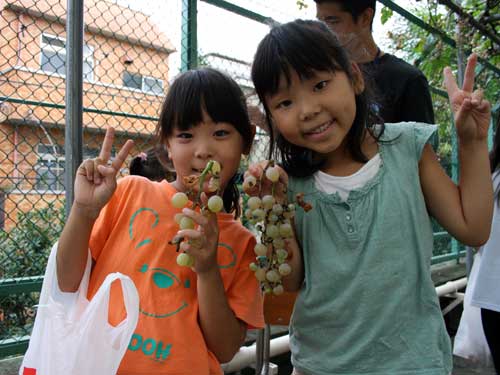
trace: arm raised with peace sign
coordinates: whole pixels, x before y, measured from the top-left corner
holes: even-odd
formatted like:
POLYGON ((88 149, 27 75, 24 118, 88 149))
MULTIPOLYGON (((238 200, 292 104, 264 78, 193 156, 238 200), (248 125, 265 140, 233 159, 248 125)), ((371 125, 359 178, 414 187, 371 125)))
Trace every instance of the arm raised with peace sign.
POLYGON ((128 140, 120 150, 115 159, 108 165, 111 156, 111 152, 114 139, 114 129, 108 127, 99 157, 83 161, 77 171, 75 182, 75 199, 73 205, 78 207, 83 214, 92 219, 96 219, 100 211, 110 199, 116 188, 116 178, 119 171, 133 146, 133 141, 128 140))
POLYGON ((468 59, 464 77, 462 90, 458 87, 454 76, 449 67, 444 69, 444 84, 448 93, 450 103, 453 114, 459 140, 460 144, 465 144, 476 141, 482 141, 486 140, 491 116, 491 107, 489 102, 483 98, 483 91, 479 89, 474 90, 474 73, 477 62, 477 55, 472 54, 468 59))
POLYGON ((424 149, 419 164, 420 181, 428 210, 450 234, 464 244, 475 247, 481 246, 489 238, 493 207, 493 194, 488 153, 487 136, 491 113, 489 102, 484 98, 481 90, 473 91, 474 85, 474 71, 477 61, 477 56, 473 54, 469 57, 464 77, 463 88, 459 88, 449 67, 444 69, 444 81, 449 97, 459 141, 459 153, 460 177, 457 185, 444 172, 431 146, 427 144, 424 149))
POLYGON ((114 139, 114 129, 108 127, 99 157, 83 161, 77 171, 75 182, 75 196, 71 211, 58 243, 57 260, 57 274, 60 289, 65 292, 72 292, 77 290, 80 284, 86 264, 90 236, 94 222, 101 210, 111 198, 117 186, 116 179, 118 173, 133 146, 133 141, 129 140, 122 147, 114 160, 108 165, 111 156, 111 152, 114 139))

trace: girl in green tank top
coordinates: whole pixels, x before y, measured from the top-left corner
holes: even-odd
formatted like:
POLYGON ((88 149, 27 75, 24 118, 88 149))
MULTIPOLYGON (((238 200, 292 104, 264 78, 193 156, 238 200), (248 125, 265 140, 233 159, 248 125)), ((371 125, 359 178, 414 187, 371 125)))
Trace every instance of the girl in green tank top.
MULTIPOLYGON (((295 220, 295 239, 287 243, 292 274, 282 277, 286 290, 300 290, 290 325, 290 342, 293 365, 298 373, 320 375, 342 374, 385 375, 448 375, 452 370, 450 343, 430 274, 432 243, 431 215, 453 236, 466 245, 479 246, 487 240, 492 216, 492 191, 488 162, 487 135, 490 118, 490 105, 479 90, 473 91, 476 55, 469 57, 462 89, 458 87, 449 68, 444 71, 444 79, 455 121, 459 141, 460 179, 458 186, 445 174, 429 142, 436 130, 434 125, 410 123, 380 125, 367 98, 365 81, 357 65, 351 62, 331 31, 322 22, 297 20, 273 28, 258 46, 252 69, 252 77, 256 91, 264 107, 274 141, 271 153, 282 165, 280 182, 288 185, 290 197, 300 192, 313 207, 307 214, 298 210, 295 220)), ((253 165, 249 172, 258 177, 262 174, 262 165, 253 165)), ((260 194, 268 193, 268 187, 263 185, 260 194)))

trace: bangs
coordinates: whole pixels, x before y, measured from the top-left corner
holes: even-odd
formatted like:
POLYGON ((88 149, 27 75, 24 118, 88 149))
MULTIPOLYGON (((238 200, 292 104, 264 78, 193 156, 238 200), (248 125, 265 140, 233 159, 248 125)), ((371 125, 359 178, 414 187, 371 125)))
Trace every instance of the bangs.
POLYGON ((342 62, 335 61, 334 56, 338 56, 339 52, 335 47, 338 43, 332 33, 328 30, 321 30, 317 25, 307 25, 312 32, 304 32, 303 25, 287 24, 275 28, 261 41, 252 66, 252 77, 256 91, 261 99, 267 95, 274 95, 278 91, 281 77, 283 76, 289 86, 291 81, 291 72, 295 71, 300 79, 309 79, 318 71, 337 71, 342 69, 342 62), (333 42, 327 38, 333 38, 333 42))
POLYGON ((203 122, 203 110, 216 123, 224 122, 233 125, 247 143, 252 139, 252 132, 247 110, 245 97, 236 82, 219 71, 209 68, 201 69, 188 71, 181 74, 170 87, 169 92, 164 103, 157 132, 161 137, 168 137, 172 135, 175 129, 185 131, 203 122))
POLYGON ((172 89, 176 91, 171 97, 173 102, 171 108, 176 108, 172 113, 173 118, 166 120, 180 130, 187 130, 203 121, 203 110, 207 113, 214 122, 227 122, 238 128, 249 119, 246 114, 245 100, 238 86, 234 84, 219 73, 212 70, 194 70, 183 76, 172 89))

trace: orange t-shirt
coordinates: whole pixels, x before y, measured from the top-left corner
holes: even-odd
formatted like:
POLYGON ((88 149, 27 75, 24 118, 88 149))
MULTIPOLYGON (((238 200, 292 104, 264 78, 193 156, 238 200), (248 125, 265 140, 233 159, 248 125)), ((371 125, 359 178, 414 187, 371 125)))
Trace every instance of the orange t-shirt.
MULTIPOLYGON (((155 374, 223 374, 216 357, 207 349, 198 320, 198 308, 196 274, 191 268, 178 266, 176 262, 177 253, 174 245, 167 244, 179 229, 174 220, 174 215, 181 211, 170 204, 171 197, 177 192, 168 182, 153 182, 137 175, 121 179, 113 196, 100 214, 94 226, 89 245, 95 264, 90 277, 88 297, 92 298, 108 273, 121 272, 133 280, 140 296, 140 313, 138 324, 119 369, 118 375, 155 374)), ((219 232, 218 262, 228 301, 237 318, 254 327, 263 327, 262 299, 259 285, 249 267, 254 257, 253 249, 255 242, 253 235, 229 214, 221 213, 218 216, 219 232)), ((121 292, 118 285, 112 285, 109 321, 116 326, 125 316, 121 292)))

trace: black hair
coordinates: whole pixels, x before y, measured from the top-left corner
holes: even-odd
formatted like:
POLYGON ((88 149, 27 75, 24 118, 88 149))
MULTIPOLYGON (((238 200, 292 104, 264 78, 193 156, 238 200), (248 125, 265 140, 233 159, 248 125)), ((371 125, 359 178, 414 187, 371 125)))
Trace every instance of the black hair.
MULTIPOLYGON (((214 69, 205 67, 184 72, 174 80, 163 103, 156 131, 156 136, 162 144, 166 139, 172 135, 175 129, 183 131, 192 128, 203 121, 203 111, 205 111, 215 123, 224 122, 231 124, 239 132, 243 139, 245 149, 249 149, 253 139, 253 133, 247 109, 245 96, 236 82, 228 76, 214 69)), ((235 217, 240 216, 239 191, 236 185, 236 173, 228 183, 223 193, 224 209, 228 212, 235 212, 235 217)))
POLYGON ((129 167, 130 175, 137 175, 145 177, 153 181, 161 181, 166 178, 168 182, 175 179, 175 174, 165 167, 165 159, 168 159, 167 153, 162 144, 159 144, 150 148, 136 156, 131 161, 129 167))
MULTIPOLYGON (((490 161, 490 169, 492 174, 500 168, 500 114, 498 114, 495 129, 495 133, 494 137, 492 150, 491 150, 489 155, 490 161)), ((495 196, 497 197, 497 201, 500 207, 500 185, 495 192, 495 196)))
MULTIPOLYGON (((352 83, 354 78, 350 61, 345 51, 340 45, 336 37, 323 22, 308 20, 297 20, 274 27, 260 43, 257 49, 252 67, 252 78, 256 92, 264 108, 270 131, 271 145, 269 153, 269 159, 276 155, 286 171, 292 176, 303 177, 311 175, 321 168, 324 161, 321 155, 311 150, 291 144, 277 131, 275 139, 270 111, 266 104, 265 98, 278 92, 280 79, 285 78, 289 85, 291 80, 291 70, 295 71, 301 79, 307 79, 313 76, 317 71, 344 71, 352 83), (273 149, 276 142, 277 152, 273 149)), ((368 160, 360 148, 364 137, 366 128, 377 140, 382 136, 384 129, 383 121, 377 135, 373 134, 372 127, 379 119, 369 104, 366 90, 355 96, 356 108, 356 114, 351 128, 346 136, 347 146, 354 160, 364 162, 368 160)))
MULTIPOLYGON (((354 21, 357 22, 359 18, 364 11, 369 8, 373 9, 375 14, 376 8, 376 0, 314 0, 316 4, 329 3, 335 3, 339 5, 343 11, 350 13, 354 21)), ((373 18, 372 21, 373 24, 373 18)))

